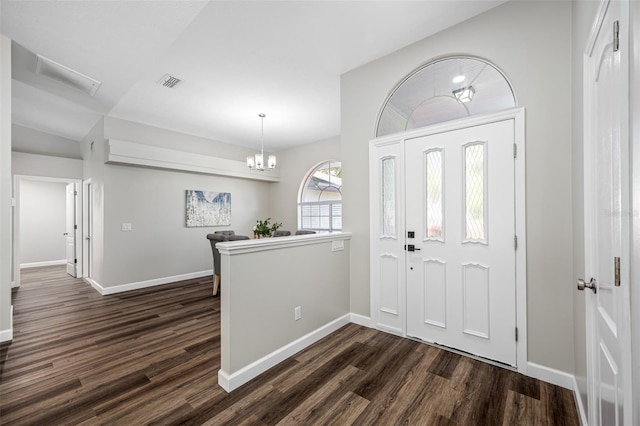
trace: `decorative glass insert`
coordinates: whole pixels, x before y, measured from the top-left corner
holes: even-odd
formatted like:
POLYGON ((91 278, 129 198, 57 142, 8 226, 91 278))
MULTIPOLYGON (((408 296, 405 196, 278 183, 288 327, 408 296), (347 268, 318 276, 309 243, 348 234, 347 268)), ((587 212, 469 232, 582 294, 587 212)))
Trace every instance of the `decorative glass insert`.
POLYGON ((395 158, 391 157, 382 159, 382 214, 382 230, 383 236, 387 236, 396 237, 396 190, 395 167, 395 158))
POLYGON ((482 143, 467 144, 464 148, 464 176, 465 192, 464 197, 465 219, 465 241, 486 241, 486 204, 485 165, 486 144, 482 143))
POLYGON ((434 149, 426 152, 425 155, 426 192, 425 196, 426 226, 426 239, 432 239, 443 240, 444 231, 443 214, 443 154, 442 149, 434 149))

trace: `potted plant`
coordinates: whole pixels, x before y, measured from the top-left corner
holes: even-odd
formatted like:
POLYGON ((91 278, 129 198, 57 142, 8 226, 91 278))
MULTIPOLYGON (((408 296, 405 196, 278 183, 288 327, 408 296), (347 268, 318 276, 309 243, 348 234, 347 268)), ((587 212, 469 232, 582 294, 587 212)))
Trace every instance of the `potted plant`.
POLYGON ((257 219, 256 224, 253 228, 254 238, 271 237, 273 233, 281 227, 283 223, 275 223, 271 224, 271 218, 267 218, 267 219, 263 221, 257 219))

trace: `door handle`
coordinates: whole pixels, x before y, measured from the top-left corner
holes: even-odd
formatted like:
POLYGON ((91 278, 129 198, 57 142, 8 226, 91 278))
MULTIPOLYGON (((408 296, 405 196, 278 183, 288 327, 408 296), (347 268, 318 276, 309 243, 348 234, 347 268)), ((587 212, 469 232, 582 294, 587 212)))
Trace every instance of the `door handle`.
POLYGON ((405 245, 405 249, 410 252, 419 251, 422 249, 420 248, 416 248, 414 244, 408 244, 410 245, 405 245))
POLYGON ((86 236, 88 237, 84 237, 86 238, 84 239, 88 241, 92 239, 91 238, 90 236, 86 236))
POLYGON ((592 290, 594 294, 597 293, 597 283, 595 279, 591 278, 589 282, 587 283, 582 279, 578 279, 577 282, 577 289, 583 292, 585 288, 588 288, 592 290))

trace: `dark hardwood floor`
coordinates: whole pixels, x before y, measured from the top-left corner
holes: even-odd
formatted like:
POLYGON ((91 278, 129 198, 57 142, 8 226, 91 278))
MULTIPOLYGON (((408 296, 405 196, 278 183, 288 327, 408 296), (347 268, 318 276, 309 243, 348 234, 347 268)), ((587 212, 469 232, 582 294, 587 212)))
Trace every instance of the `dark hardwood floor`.
POLYGON ((571 391, 447 351, 352 324, 346 326, 228 395, 217 384, 220 345, 219 330, 219 298, 211 297, 211 278, 191 280, 103 297, 83 282, 67 276, 63 267, 48 267, 22 271, 23 285, 14 292, 14 342, 0 345, 0 424, 106 424, 129 425, 151 424, 220 425, 233 424, 274 425, 349 424, 366 425, 579 425, 571 391))

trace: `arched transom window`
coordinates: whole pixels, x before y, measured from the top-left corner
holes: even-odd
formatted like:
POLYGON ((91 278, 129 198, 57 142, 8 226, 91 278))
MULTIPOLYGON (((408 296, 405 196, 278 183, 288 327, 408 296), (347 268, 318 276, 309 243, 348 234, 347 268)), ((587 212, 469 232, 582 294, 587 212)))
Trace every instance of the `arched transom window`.
POLYGON ((321 163, 310 170, 300 188, 298 204, 298 228, 323 232, 338 231, 342 229, 342 197, 341 193, 342 183, 342 173, 341 162, 330 160, 321 163))
POLYGON ((392 91, 381 109, 375 136, 382 136, 484 113, 495 112, 517 106, 514 92, 506 76, 496 66, 481 58, 464 56, 451 56, 432 61, 409 74, 392 91))

